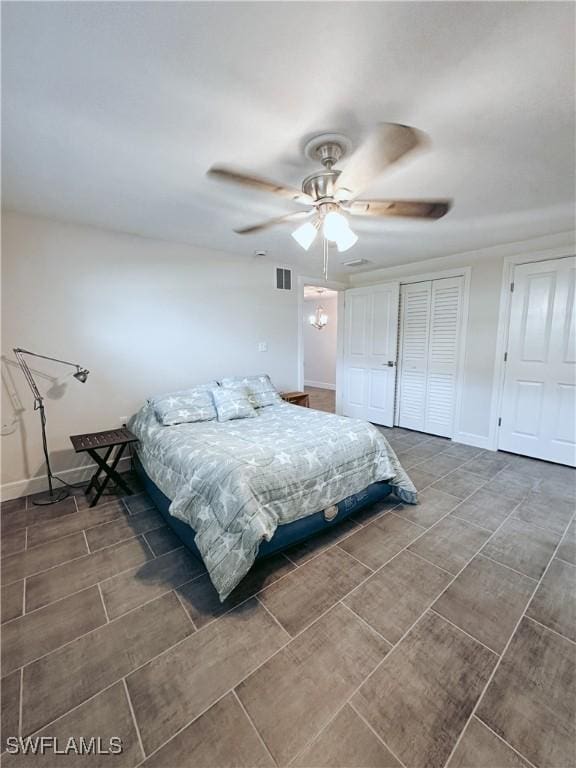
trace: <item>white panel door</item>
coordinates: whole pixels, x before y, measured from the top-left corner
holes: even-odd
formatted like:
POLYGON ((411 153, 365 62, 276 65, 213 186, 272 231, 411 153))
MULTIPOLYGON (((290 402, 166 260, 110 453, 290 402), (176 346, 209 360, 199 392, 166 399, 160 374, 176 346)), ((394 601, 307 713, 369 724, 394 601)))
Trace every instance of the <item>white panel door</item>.
POLYGON ((570 465, 576 465, 576 415, 575 408, 576 386, 576 340, 574 302, 576 259, 571 257, 556 260, 520 265, 514 269, 514 291, 512 295, 506 368, 499 435, 499 449, 570 465))
POLYGON ((394 282, 376 286, 347 290, 345 297, 345 327, 343 373, 343 393, 342 402, 344 415, 362 419, 388 426, 393 426, 394 409, 395 371, 398 325, 399 282, 394 282))
POLYGON ((463 278, 455 277, 402 285, 401 291, 401 340, 398 389, 398 424, 402 427, 447 437, 453 437, 460 344, 463 278))

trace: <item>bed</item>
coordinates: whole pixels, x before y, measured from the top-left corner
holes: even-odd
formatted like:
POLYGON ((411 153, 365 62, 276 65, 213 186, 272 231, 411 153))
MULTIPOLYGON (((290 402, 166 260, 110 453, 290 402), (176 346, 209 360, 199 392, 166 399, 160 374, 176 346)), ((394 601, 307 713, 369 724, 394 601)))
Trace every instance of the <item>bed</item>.
POLYGON ((136 451, 136 467, 143 477, 145 487, 160 511, 183 542, 201 556, 221 600, 225 599, 251 568, 256 558, 266 556, 341 521, 355 511, 390 494, 407 503, 417 503, 416 490, 386 440, 377 428, 365 422, 281 402, 257 409, 256 417, 220 422, 216 420, 162 426, 150 402, 130 420, 128 427, 140 439, 136 451))

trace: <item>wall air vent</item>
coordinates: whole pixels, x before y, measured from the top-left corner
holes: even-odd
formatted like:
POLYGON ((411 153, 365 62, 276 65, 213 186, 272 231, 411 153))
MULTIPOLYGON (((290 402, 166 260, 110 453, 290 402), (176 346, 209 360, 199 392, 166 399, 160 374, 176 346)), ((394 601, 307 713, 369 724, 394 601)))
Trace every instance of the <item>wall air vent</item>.
POLYGON ((279 290, 292 290, 292 273, 290 269, 282 268, 276 268, 276 280, 275 287, 279 290))
POLYGON ((346 262, 343 262, 343 266, 350 267, 356 267, 371 263, 368 259, 360 258, 356 258, 358 259, 353 259, 346 262))

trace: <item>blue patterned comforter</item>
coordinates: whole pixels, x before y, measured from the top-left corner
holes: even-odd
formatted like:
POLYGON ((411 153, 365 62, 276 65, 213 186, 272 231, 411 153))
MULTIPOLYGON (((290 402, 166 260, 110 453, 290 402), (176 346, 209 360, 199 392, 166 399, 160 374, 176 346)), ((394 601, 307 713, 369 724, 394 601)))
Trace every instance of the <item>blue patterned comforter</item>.
POLYGON ((261 541, 270 540, 278 526, 324 509, 378 481, 389 481, 400 500, 416 504, 416 490, 383 435, 372 424, 284 403, 258 409, 258 418, 234 420, 222 423, 212 421, 163 426, 158 421, 151 406, 145 406, 129 421, 129 428, 140 440, 137 450, 141 462, 148 475, 166 496, 171 499, 170 513, 191 526, 196 532, 195 542, 202 556, 210 577, 223 601, 253 565, 261 541))

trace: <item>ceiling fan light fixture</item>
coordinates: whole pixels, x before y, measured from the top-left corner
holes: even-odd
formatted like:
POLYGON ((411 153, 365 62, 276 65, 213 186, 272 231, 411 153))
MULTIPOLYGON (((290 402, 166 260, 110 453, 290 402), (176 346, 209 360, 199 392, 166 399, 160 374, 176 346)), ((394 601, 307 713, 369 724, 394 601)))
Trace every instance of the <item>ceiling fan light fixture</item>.
POLYGON ((306 222, 291 233, 296 242, 305 250, 309 250, 317 235, 318 231, 318 226, 311 222, 306 222))
POLYGON ((341 253, 347 251, 355 245, 358 240, 358 236, 354 233, 352 229, 348 228, 347 231, 342 233, 339 238, 336 242, 338 251, 341 253))

